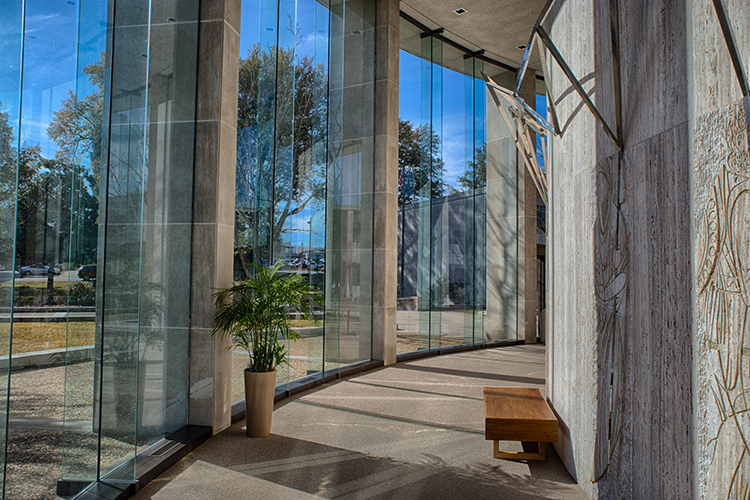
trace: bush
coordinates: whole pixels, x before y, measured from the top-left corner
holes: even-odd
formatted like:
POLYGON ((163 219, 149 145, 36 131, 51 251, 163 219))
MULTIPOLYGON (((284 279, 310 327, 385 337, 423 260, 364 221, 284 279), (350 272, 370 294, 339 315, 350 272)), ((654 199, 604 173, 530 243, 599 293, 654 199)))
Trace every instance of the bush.
POLYGON ((77 307, 84 306, 94 306, 96 298, 96 290, 93 283, 79 282, 71 283, 70 287, 64 285, 54 287, 51 296, 47 291, 46 287, 33 287, 26 285, 17 285, 15 288, 15 297, 14 306, 20 307, 69 306, 77 307))

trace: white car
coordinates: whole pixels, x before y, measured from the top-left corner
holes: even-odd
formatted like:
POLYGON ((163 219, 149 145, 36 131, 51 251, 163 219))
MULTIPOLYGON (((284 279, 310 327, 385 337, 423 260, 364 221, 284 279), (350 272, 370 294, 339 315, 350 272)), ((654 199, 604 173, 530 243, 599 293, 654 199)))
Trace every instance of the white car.
MULTIPOLYGON (((45 276, 48 274, 49 266, 45 265, 34 265, 30 266, 22 266, 19 271, 20 276, 42 275, 45 276)), ((53 273, 56 275, 61 274, 56 268, 53 273)))

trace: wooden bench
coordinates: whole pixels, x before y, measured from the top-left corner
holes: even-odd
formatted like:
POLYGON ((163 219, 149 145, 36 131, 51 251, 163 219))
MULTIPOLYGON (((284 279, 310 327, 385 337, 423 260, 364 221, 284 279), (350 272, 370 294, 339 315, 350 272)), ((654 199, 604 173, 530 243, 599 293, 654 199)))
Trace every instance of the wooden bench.
POLYGON ((558 422, 554 414, 539 390, 535 388, 508 388, 484 387, 485 424, 485 440, 493 440, 493 456, 496 458, 522 460, 544 460, 546 443, 551 442, 557 442, 558 434, 558 422), (538 442, 538 453, 520 452, 504 452, 499 450, 499 440, 507 441, 538 442))

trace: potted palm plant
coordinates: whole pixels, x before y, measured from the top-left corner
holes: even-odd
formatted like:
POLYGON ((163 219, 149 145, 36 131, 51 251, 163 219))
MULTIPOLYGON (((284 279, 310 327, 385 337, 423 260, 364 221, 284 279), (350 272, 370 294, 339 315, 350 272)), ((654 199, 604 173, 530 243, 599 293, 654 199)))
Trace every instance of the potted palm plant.
POLYGON ((287 347, 281 341, 287 339, 297 340, 299 335, 291 329, 291 313, 296 312, 303 318, 315 323, 314 307, 322 302, 321 297, 312 291, 307 281, 297 274, 282 274, 278 272, 281 267, 280 263, 270 268, 254 265, 250 278, 235 283, 232 287, 218 291, 214 296, 217 309, 214 318, 214 335, 218 332, 225 336, 231 336, 233 346, 245 349, 249 356, 249 363, 244 372, 245 392, 246 434, 252 437, 265 437, 270 435, 277 365, 289 364, 287 347))

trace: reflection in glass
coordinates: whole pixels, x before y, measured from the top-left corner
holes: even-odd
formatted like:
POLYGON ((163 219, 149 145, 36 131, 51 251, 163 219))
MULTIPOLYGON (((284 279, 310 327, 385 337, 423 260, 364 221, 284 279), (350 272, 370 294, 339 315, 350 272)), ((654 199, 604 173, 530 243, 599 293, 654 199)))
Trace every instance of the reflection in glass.
MULTIPOLYGON (((373 114, 360 111, 373 108, 374 91, 372 74, 362 69, 374 66, 374 1, 247 0, 242 3, 242 22, 238 117, 234 279, 241 279, 253 271, 251 265, 266 266, 281 263, 281 272, 301 275, 325 297, 326 307, 317 313, 322 321, 316 326, 295 318, 300 340, 289 345, 290 365, 277 368, 277 390, 286 390, 293 381, 370 358, 370 290, 372 231, 371 187, 373 114)), ((248 362, 239 352, 233 356, 233 400, 242 399, 242 371, 248 362)))
POLYGON ((515 340, 516 278, 516 227, 515 148, 502 139, 510 136, 487 115, 488 100, 481 77, 482 70, 495 74, 502 80, 507 71, 490 65, 434 37, 422 35, 414 25, 401 19, 400 83, 398 286, 397 319, 397 353, 443 348, 495 340, 515 340), (489 196, 494 206, 487 210, 489 196))
POLYGON ((22 356, 34 355, 45 361, 37 368, 12 371, 1 380, 0 412, 8 411, 8 428, 2 427, 1 443, 7 443, 7 467, 3 478, 6 498, 52 498, 57 494, 70 497, 97 480, 132 482, 135 476, 134 456, 187 424, 187 364, 189 316, 191 227, 198 2, 165 1, 157 4, 129 4, 115 15, 114 1, 82 0, 78 2, 18 2, 0 13, 0 168, 0 302, 0 349, 5 371, 22 356))

